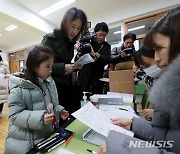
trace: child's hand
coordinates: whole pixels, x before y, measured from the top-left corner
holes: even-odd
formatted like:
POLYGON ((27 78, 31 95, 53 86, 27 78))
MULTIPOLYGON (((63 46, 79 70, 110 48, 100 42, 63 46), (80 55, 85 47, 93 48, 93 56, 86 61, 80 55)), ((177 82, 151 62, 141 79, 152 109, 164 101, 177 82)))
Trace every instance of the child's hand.
POLYGON ((64 120, 66 120, 69 116, 69 112, 65 110, 62 110, 60 114, 61 118, 64 120))
POLYGON ((47 125, 52 125, 54 117, 54 114, 52 114, 46 113, 44 116, 44 124, 47 125))

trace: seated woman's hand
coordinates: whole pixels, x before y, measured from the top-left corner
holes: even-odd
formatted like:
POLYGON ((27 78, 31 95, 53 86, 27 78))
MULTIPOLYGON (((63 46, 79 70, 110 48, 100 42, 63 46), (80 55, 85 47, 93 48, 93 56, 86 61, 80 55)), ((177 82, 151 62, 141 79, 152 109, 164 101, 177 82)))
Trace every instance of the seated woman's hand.
POLYGON ((130 130, 131 124, 132 124, 132 120, 130 119, 120 118, 116 118, 118 119, 114 119, 112 120, 112 124, 113 124, 117 125, 125 129, 130 130))
POLYGON ((143 110, 142 110, 140 114, 142 114, 140 115, 144 117, 144 118, 148 120, 152 119, 153 113, 153 109, 145 109, 143 110))
POLYGON ((99 147, 97 154, 106 154, 107 151, 106 146, 106 142, 103 142, 99 147))
POLYGON ((132 69, 134 73, 138 70, 138 68, 134 63, 132 69))

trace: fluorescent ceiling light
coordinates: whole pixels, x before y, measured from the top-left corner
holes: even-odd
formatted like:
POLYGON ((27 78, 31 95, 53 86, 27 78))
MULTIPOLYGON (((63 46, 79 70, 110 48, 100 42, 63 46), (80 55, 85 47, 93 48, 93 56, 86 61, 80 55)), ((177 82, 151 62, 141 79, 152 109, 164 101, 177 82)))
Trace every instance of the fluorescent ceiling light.
POLYGON ((1 37, 3 35, 1 34, 0 34, 1 37))
POLYGON ((145 25, 141 25, 143 26, 140 26, 128 29, 128 31, 132 31, 140 29, 145 28, 145 25))
POLYGON ((4 29, 4 30, 9 31, 11 31, 17 28, 19 26, 17 26, 13 24, 5 28, 4 29))
POLYGON ((75 2, 77 1, 75 0, 61 0, 61 1, 43 10, 39 12, 39 15, 44 16, 45 16, 62 8, 75 2))
POLYGON ((115 31, 114 34, 118 34, 122 32, 121 31, 115 31))

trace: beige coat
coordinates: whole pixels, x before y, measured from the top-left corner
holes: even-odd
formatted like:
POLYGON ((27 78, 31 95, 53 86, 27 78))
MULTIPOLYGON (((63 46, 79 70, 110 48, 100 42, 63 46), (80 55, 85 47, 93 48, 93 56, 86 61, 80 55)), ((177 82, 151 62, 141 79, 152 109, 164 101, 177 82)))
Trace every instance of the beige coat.
MULTIPOLYGON (((8 86, 1 85, 3 84, 1 82, 0 85, 0 104, 5 103, 7 102, 8 96, 8 86)), ((0 63, 0 78, 4 77, 5 75, 8 76, 9 76, 9 72, 8 65, 6 62, 2 61, 0 63)))

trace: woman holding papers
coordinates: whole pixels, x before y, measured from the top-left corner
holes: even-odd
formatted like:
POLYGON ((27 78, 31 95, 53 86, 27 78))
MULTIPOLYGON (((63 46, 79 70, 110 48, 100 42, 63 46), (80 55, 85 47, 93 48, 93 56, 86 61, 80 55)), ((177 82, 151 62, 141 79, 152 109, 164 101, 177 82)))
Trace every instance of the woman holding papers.
MULTIPOLYGON (((2 83, 0 85, 0 119, 2 116, 2 112, 4 103, 7 103, 8 99, 8 82, 7 85, 1 85, 2 83)), ((9 74, 8 63, 4 61, 3 60, 0 54, 0 78, 2 78, 2 80, 5 79, 9 78, 9 74)), ((5 83, 2 81, 1 81, 1 82, 5 83)))
POLYGON ((177 7, 169 12, 160 19, 152 28, 148 33, 145 39, 145 45, 151 47, 155 50, 155 60, 157 64, 160 68, 165 70, 159 79, 153 87, 152 87, 150 95, 150 100, 154 105, 154 111, 153 115, 152 122, 146 120, 141 118, 133 118, 132 120, 122 119, 116 119, 112 121, 115 124, 125 128, 129 130, 131 129, 138 138, 146 140, 144 141, 129 137, 114 131, 110 132, 107 139, 107 144, 102 144, 99 150, 99 154, 107 153, 110 154, 126 154, 139 154, 150 153, 156 154, 165 153, 175 153, 179 154, 180 152, 179 139, 180 141, 180 113, 179 115, 180 107, 180 97, 179 93, 180 89, 180 49, 180 45, 179 41, 180 31, 179 29, 180 25, 179 18, 180 20, 180 7, 177 7), (146 142, 145 141, 149 141, 151 145, 146 142), (156 144, 156 147, 152 146, 156 144))
POLYGON ((57 87, 59 98, 59 103, 65 107, 71 113, 75 111, 80 108, 81 93, 78 87, 74 86, 73 80, 74 82, 75 80, 73 77, 73 72, 75 68, 75 65, 70 63, 74 55, 74 46, 76 42, 80 35, 82 35, 86 32, 87 28, 87 19, 86 14, 82 10, 75 8, 70 8, 66 13, 63 18, 61 24, 60 29, 54 29, 53 33, 46 34, 43 39, 41 43, 51 48, 55 55, 55 58, 53 68, 52 76, 55 81, 57 87))

